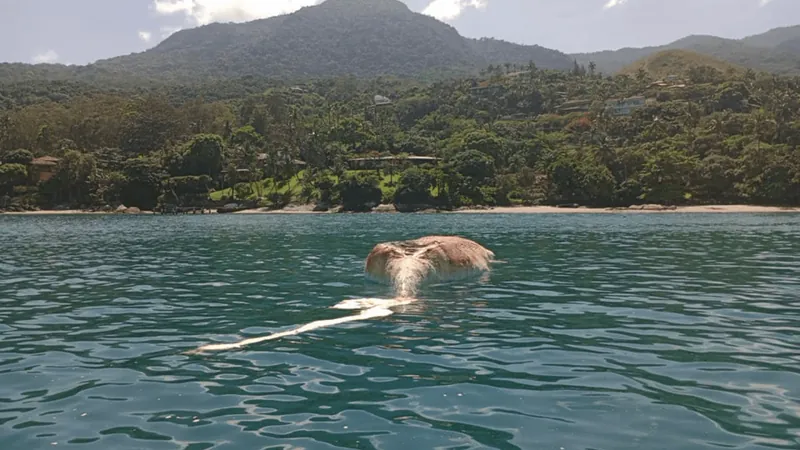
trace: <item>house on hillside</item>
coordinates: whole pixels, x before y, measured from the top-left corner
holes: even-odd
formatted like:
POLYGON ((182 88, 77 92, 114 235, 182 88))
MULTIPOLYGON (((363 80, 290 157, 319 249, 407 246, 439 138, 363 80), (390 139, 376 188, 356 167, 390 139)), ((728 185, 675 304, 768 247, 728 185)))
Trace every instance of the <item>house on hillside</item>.
MULTIPOLYGON (((260 166, 264 167, 267 163, 268 159, 268 153, 259 153, 257 156, 257 162, 260 166)), ((301 170, 307 166, 307 162, 297 159, 292 159, 292 164, 297 167, 301 170)), ((276 155, 279 159, 283 157, 283 154, 276 155)))
POLYGON ((573 112, 584 112, 589 111, 592 103, 592 99, 573 99, 575 100, 570 100, 563 103, 558 107, 557 111, 562 114, 565 114, 573 112))
POLYGON ((473 83, 473 85, 470 89, 471 93, 478 95, 497 95, 502 92, 503 86, 499 84, 493 84, 489 81, 484 81, 477 83, 473 83))
POLYGON ((46 181, 53 177, 57 171, 58 166, 60 159, 52 156, 46 156, 34 159, 29 163, 28 168, 29 176, 32 183, 36 183, 46 181))
POLYGON ((535 120, 535 117, 524 113, 514 113, 516 114, 507 115, 500 117, 500 121, 531 121, 535 120))
POLYGON ((384 106, 388 106, 393 104, 392 100, 385 96, 379 95, 375 95, 373 98, 373 105, 377 107, 384 106))
POLYGON ((506 78, 513 78, 518 77, 522 75, 528 74, 532 73, 529 71, 518 71, 514 72, 511 72, 503 76, 506 78))
POLYGON ((659 88, 674 88, 677 86, 681 87, 685 87, 686 81, 682 79, 676 75, 669 75, 661 79, 655 81, 648 87, 653 88, 661 87, 659 88))
POLYGON ((398 165, 419 165, 429 163, 435 163, 439 161, 439 158, 426 156, 376 156, 374 157, 369 157, 351 158, 347 160, 348 168, 352 170, 373 170, 394 167, 398 165))
POLYGON ((646 102, 646 98, 643 96, 636 96, 623 99, 611 99, 606 102, 606 110, 611 114, 615 116, 628 116, 638 109, 645 106, 646 102))

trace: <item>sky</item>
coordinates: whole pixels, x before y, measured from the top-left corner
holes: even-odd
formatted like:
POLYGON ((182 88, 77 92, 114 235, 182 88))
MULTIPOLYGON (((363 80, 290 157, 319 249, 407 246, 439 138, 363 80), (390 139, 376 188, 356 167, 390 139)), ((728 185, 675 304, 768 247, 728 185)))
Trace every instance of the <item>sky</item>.
MULTIPOLYGON (((800 24, 800 0, 402 0, 414 11, 433 16, 455 27, 462 35, 470 37, 492 37, 525 44, 536 44, 570 53, 665 44, 690 34, 708 34, 737 39, 776 27, 800 24)), ((288 13, 315 4, 321 0, 0 0, 0 62, 85 64, 101 59, 143 51, 156 45, 175 31, 213 22, 241 22, 288 13)))

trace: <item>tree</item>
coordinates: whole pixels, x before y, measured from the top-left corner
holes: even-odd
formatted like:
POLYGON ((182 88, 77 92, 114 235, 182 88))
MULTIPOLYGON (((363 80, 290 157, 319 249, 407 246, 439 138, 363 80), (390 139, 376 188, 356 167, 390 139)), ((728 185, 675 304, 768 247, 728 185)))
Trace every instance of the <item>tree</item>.
POLYGON ((207 175, 213 180, 217 180, 222 172, 223 166, 224 142, 220 136, 203 134, 195 136, 187 145, 183 157, 184 173, 194 175, 207 175))
POLYGON ((98 205, 119 205, 122 201, 123 191, 128 181, 123 173, 114 171, 110 172, 100 171, 95 180, 96 188, 92 195, 92 203, 98 205))
POLYGON ((130 105, 124 115, 119 147, 126 153, 132 156, 149 154, 162 148, 170 141, 181 138, 186 132, 185 124, 180 121, 180 117, 175 110, 164 98, 154 95, 147 95, 130 105))
POLYGON ((346 175, 336 186, 342 202, 343 209, 349 211, 365 211, 380 204, 382 197, 382 192, 379 186, 379 179, 373 174, 365 174, 359 173, 346 175))
POLYGON ((473 149, 459 152, 450 159, 446 168, 449 173, 447 179, 447 188, 453 202, 460 204, 466 201, 472 204, 477 203, 482 204, 486 199, 480 187, 485 184, 495 175, 495 163, 492 157, 480 151, 473 149))
POLYGON ((213 183, 212 177, 206 175, 192 176, 174 177, 166 179, 163 184, 164 197, 164 203, 172 203, 183 206, 201 206, 206 203, 210 189, 213 183))
POLYGON ((49 180, 43 183, 42 191, 48 197, 51 204, 64 203, 80 206, 85 206, 91 204, 91 194, 94 189, 97 175, 97 162, 93 155, 74 150, 66 152, 59 161, 56 174, 49 180))
POLYGON ((395 205, 407 205, 411 207, 422 205, 430 205, 432 202, 431 191, 436 181, 435 174, 429 171, 415 167, 411 167, 403 172, 400 177, 395 193, 394 200, 395 205))
POLYGON ((476 183, 481 183, 494 176, 495 168, 494 160, 490 155, 475 149, 471 149, 460 152, 454 155, 450 161, 450 165, 454 171, 465 177, 472 179, 476 183))
POLYGON ((645 163, 639 176, 639 181, 644 188, 644 192, 641 198, 648 202, 671 204, 684 203, 691 195, 691 188, 690 183, 697 165, 697 160, 674 149, 665 149, 650 156, 645 163))
POLYGON ((25 184, 28 175, 26 166, 20 164, 2 164, 0 167, 0 193, 7 194, 11 194, 15 186, 21 185, 25 184))
POLYGON ((125 161, 123 169, 123 173, 127 182, 122 190, 121 197, 122 203, 129 207, 133 206, 138 207, 144 210, 151 210, 156 207, 161 191, 161 184, 166 175, 158 160, 153 158, 139 157, 125 161))
POLYGON ((563 154, 549 166, 548 177, 552 184, 551 191, 551 200, 556 203, 575 203, 587 206, 599 206, 612 204, 615 185, 615 180, 608 167, 597 164, 594 159, 585 157, 581 158, 573 154, 563 154))
POLYGON ((473 150, 477 151, 489 156, 497 166, 504 167, 507 154, 505 144, 502 139, 491 133, 483 131, 476 131, 468 133, 464 138, 462 147, 468 151, 473 150))
POLYGON ((28 150, 22 149, 16 149, 18 150, 9 151, 4 154, 0 157, 0 162, 7 164, 18 164, 27 165, 32 161, 34 157, 32 153, 28 150))
POLYGON ((688 73, 688 77, 691 82, 695 84, 719 82, 723 78, 723 74, 718 70, 712 67, 705 65, 701 65, 699 66, 694 66, 689 68, 688 73))
POLYGON ((711 154, 699 162, 696 180, 693 182, 697 185, 695 190, 699 198, 707 199, 712 198, 723 203, 735 202, 738 198, 736 187, 737 178, 736 173, 737 160, 725 155, 711 154))

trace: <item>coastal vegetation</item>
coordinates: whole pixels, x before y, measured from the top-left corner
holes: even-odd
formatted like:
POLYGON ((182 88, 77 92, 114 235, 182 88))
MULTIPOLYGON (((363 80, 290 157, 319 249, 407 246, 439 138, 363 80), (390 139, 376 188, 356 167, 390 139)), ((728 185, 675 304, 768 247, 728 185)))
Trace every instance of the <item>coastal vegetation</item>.
MULTIPOLYGON (((657 80, 642 67, 633 74, 601 75, 592 64, 558 72, 531 65, 490 65, 478 76, 426 83, 389 77, 366 79, 339 77, 294 84, 254 77, 218 82, 113 88, 84 82, 48 82, 0 85, 0 209, 113 208, 120 204, 142 208, 206 206, 246 200, 252 205, 279 208, 294 202, 363 211, 390 202, 405 210, 486 205, 548 205, 577 204, 592 207, 623 206, 641 203, 799 205, 800 197, 800 78, 685 64, 682 72, 657 80)), ((669 64, 680 69, 672 54, 669 64)))

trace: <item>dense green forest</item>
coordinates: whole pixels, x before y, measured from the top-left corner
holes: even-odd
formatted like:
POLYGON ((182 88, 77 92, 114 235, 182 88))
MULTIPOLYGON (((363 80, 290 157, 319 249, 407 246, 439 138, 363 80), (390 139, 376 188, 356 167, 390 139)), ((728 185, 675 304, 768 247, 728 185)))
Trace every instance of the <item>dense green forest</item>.
POLYGON ((96 85, 62 82, 0 85, 0 207, 11 209, 66 207, 113 208, 119 204, 147 209, 168 205, 184 206, 222 204, 233 199, 249 199, 266 207, 280 207, 293 202, 344 206, 351 210, 364 210, 380 203, 395 203, 403 209, 481 205, 577 204, 598 207, 647 203, 676 204, 733 203, 800 205, 800 79, 698 66, 687 69, 684 79, 655 80, 643 69, 632 75, 603 76, 591 65, 568 71, 539 70, 533 63, 521 68, 510 64, 488 67, 481 77, 455 79, 427 84, 391 78, 359 79, 344 76, 295 85, 248 77, 223 83, 106 89, 96 85), (359 170, 352 158, 379 156, 433 156, 441 159, 417 165, 407 161, 359 170), (34 157, 58 157, 52 177, 43 181, 34 157), (641 95, 647 102, 628 111, 606 102, 641 95), (390 100, 376 105, 376 94, 390 100))

